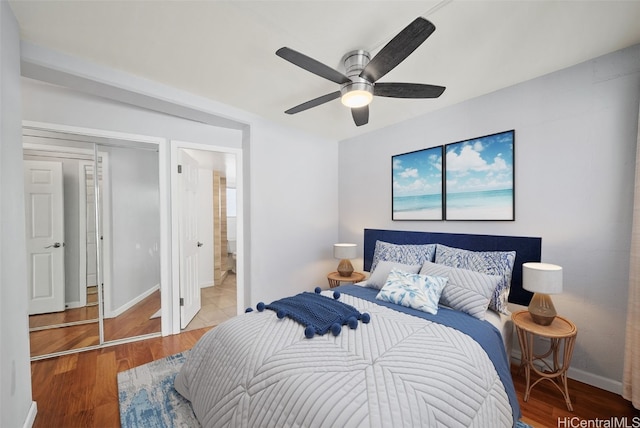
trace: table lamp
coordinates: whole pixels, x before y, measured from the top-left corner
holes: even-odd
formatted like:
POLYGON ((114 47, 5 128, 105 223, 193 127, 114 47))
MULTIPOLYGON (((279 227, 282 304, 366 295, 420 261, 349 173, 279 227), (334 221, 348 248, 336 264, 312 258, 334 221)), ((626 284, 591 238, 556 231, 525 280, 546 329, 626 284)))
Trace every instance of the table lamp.
POLYGON ((357 255, 356 251, 357 247, 357 244, 345 243, 338 243, 334 245, 334 258, 340 259, 340 261, 337 270, 341 277, 349 277, 353 274, 354 269, 349 259, 354 259, 357 255))
POLYGON ((550 294, 558 294, 562 292, 562 286, 563 280, 562 267, 553 264, 545 263, 529 262, 523 264, 523 288, 534 293, 534 295, 529 305, 528 309, 534 322, 540 325, 546 326, 552 323, 557 314, 551 299, 550 294))

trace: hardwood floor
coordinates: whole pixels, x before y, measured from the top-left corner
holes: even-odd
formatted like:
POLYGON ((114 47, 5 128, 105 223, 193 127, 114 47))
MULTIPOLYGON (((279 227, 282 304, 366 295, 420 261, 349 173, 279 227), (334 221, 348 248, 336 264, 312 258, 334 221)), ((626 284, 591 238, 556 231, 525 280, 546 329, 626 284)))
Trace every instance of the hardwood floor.
POLYGON ((574 412, 568 411, 562 394, 548 381, 544 381, 535 386, 529 396, 528 402, 524 402, 524 395, 526 382, 524 373, 518 373, 518 366, 512 366, 511 371, 523 417, 523 421, 537 428, 596 426, 604 427, 610 425, 595 425, 579 424, 578 420, 571 420, 576 417, 585 421, 606 420, 627 417, 628 426, 640 426, 640 412, 633 407, 630 402, 618 395, 574 380, 569 379, 569 393, 574 412), (636 424, 633 424, 633 417, 638 417, 636 424))
MULTIPOLYGON (((87 300, 88 306, 51 314, 33 315, 29 317, 31 356, 35 357, 70 350, 99 345, 97 291, 88 290, 87 300), (56 328, 49 328, 46 326, 59 326, 65 324, 79 324, 56 328)), ((104 339, 110 341, 154 333, 161 332, 161 318, 150 318, 160 307, 160 292, 157 291, 116 318, 104 319, 104 339)), ((201 292, 202 308, 184 331, 217 325, 237 314, 236 299, 236 275, 230 272, 219 286, 203 288, 201 292)))
POLYGON ((32 372, 33 399, 37 402, 37 416, 34 424, 34 428, 59 428, 120 427, 117 384, 116 377, 117 373, 191 348, 195 343, 209 328, 204 328, 162 338, 155 338, 33 362, 31 366, 32 372))
POLYGON ((59 312, 35 315, 29 316, 29 326, 31 330, 38 330, 53 326, 61 325, 69 323, 76 323, 86 321, 98 321, 98 305, 88 306, 79 308, 69 309, 59 312))
MULTIPOLYGON (((117 373, 191 348, 209 328, 201 328, 162 338, 156 338, 32 362, 33 399, 37 402, 38 411, 34 428, 60 428, 119 427, 119 409, 116 377, 117 373)), ((626 416, 631 427, 634 416, 640 416, 630 403, 619 396, 579 382, 571 380, 569 386, 574 412, 567 412, 562 394, 546 381, 534 387, 527 404, 523 400, 525 380, 523 375, 517 373, 517 368, 512 366, 512 373, 523 415, 523 420, 536 428, 582 426, 597 426, 593 425, 579 425, 579 420, 590 421, 626 416), (558 425, 558 419, 565 418, 576 418, 573 424, 558 425)))
POLYGON ((155 292, 117 317, 104 319, 104 337, 106 341, 116 340, 148 334, 161 332, 161 317, 151 318, 161 307, 161 301, 160 290, 155 292))
MULTIPOLYGON (((30 332, 30 348, 32 357, 97 345, 99 344, 99 327, 97 321, 91 323, 39 330, 30 332)), ((153 333, 161 332, 161 318, 150 318, 160 307, 160 292, 156 291, 152 294, 117 317, 104 319, 104 337, 106 341, 110 341, 153 333)), ((58 313, 30 316, 30 329, 36 329, 42 326, 78 322, 89 319, 97 318, 98 306, 88 306, 88 307, 73 309, 58 313)))

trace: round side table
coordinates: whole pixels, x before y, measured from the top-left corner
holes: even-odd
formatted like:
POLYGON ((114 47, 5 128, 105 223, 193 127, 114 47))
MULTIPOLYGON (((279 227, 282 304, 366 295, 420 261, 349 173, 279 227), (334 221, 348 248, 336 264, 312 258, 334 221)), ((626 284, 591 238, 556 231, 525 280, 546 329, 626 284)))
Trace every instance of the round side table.
POLYGON ((515 325, 522 354, 520 366, 525 368, 526 386, 524 401, 528 401, 530 393, 534 386, 544 379, 551 381, 560 391, 563 395, 568 409, 574 411, 569 396, 567 381, 567 375, 577 334, 577 328, 572 322, 560 316, 556 316, 553 322, 547 326, 536 324, 527 310, 512 313, 512 319, 515 325), (544 354, 534 354, 534 336, 544 337, 550 339, 550 347, 544 354), (530 371, 532 371, 541 377, 530 385, 530 371), (535 366, 534 361, 541 361, 547 370, 541 371, 535 366), (550 356, 553 358, 553 367, 544 359, 550 356))
POLYGON ((348 277, 341 276, 337 271, 335 271, 328 274, 327 276, 330 288, 338 287, 342 283, 354 283, 362 281, 365 279, 365 275, 360 272, 354 272, 348 277))

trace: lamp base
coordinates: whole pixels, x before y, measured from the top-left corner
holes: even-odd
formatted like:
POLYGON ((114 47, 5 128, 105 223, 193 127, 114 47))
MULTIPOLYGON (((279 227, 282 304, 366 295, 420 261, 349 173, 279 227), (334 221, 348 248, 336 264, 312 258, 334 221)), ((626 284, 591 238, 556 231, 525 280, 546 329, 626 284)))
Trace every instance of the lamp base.
POLYGON ((534 322, 540 325, 547 326, 551 324, 557 315, 555 308, 549 295, 540 293, 535 293, 528 307, 529 312, 534 322))
POLYGON ((348 259, 341 259, 341 260, 338 266, 337 270, 340 276, 345 277, 350 277, 354 271, 354 269, 351 263, 348 259))

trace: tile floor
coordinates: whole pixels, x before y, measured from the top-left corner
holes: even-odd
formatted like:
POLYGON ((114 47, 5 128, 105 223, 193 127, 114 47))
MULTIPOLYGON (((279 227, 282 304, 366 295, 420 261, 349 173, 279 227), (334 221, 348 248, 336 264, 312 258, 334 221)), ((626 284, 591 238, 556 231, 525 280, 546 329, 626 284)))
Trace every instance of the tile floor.
POLYGON ((222 284, 216 286, 201 288, 201 309, 191 322, 187 326, 183 331, 193 330, 205 327, 217 325, 233 316, 237 315, 236 276, 233 272, 229 272, 222 284))

